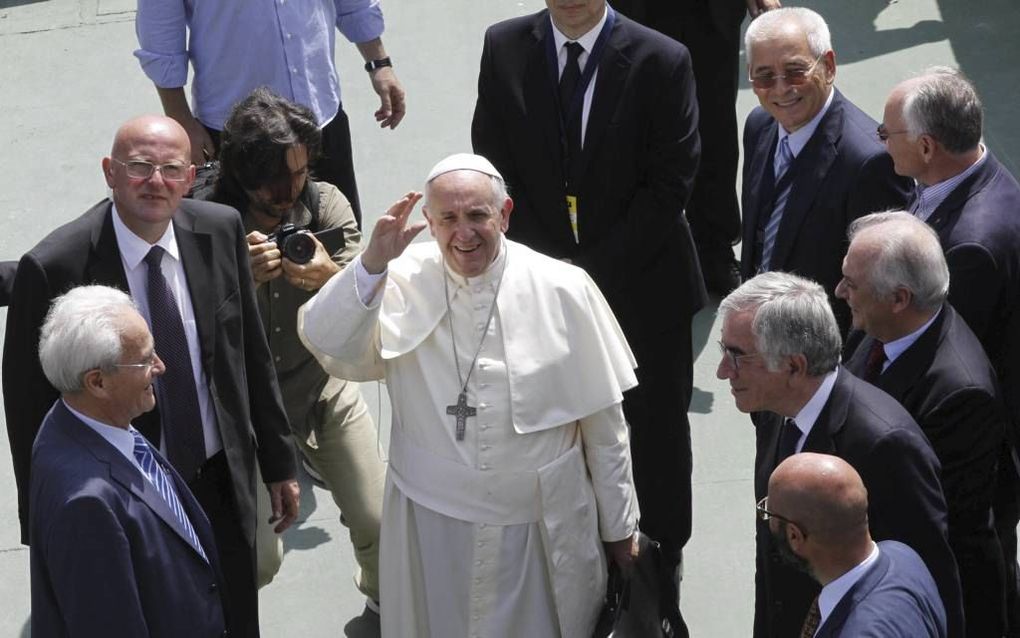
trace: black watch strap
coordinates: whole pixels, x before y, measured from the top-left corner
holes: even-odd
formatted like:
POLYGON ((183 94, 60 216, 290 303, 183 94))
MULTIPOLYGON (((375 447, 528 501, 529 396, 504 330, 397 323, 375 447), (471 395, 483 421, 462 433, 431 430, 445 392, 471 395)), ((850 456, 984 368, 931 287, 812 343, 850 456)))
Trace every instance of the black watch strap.
POLYGON ((364 67, 367 72, 371 72, 377 69, 384 67, 392 67, 393 65, 390 57, 385 57, 383 58, 369 61, 365 63, 364 67))

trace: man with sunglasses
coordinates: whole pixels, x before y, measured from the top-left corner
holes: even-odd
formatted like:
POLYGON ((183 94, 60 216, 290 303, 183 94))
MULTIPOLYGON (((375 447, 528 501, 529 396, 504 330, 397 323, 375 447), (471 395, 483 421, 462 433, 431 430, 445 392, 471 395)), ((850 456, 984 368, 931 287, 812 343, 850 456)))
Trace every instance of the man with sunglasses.
POLYGON ((768 494, 757 503, 758 523, 766 526, 781 554, 789 562, 807 573, 823 587, 805 619, 801 634, 821 638, 864 636, 908 636, 912 638, 945 638, 947 633, 945 610, 931 574, 917 553, 909 546, 895 540, 873 541, 869 529, 869 493, 855 469, 837 456, 804 452, 790 457, 778 466, 769 479, 768 494))
MULTIPOLYGON (((949 636, 963 636, 963 619, 957 567, 947 541, 946 506, 939 480, 940 464, 927 439, 907 411, 887 394, 858 379, 839 364, 842 340, 826 293, 819 284, 791 274, 770 271, 750 279, 721 302, 722 331, 720 344, 723 354, 717 370, 717 378, 728 380, 738 410, 751 414, 756 426, 755 497, 765 497, 769 476, 783 459, 800 452, 821 452, 841 457, 858 471, 873 498, 869 510, 870 533, 877 540, 893 539, 911 545, 932 572, 947 612, 949 636)), ((820 585, 782 560, 768 527, 759 525, 756 536, 756 565, 755 638, 781 638, 800 635, 802 624, 820 585)))
MULTIPOLYGON (((840 264, 846 249, 845 231, 850 221, 870 212, 903 207, 911 189, 910 181, 896 176, 888 155, 874 133, 876 123, 835 89, 836 60, 826 22, 816 12, 803 8, 782 8, 764 13, 750 23, 745 36, 749 81, 762 106, 748 115, 743 138, 744 159, 742 189, 743 225, 740 274, 745 281, 758 273, 775 270, 793 272, 819 282, 832 299, 840 275, 840 264)), ((837 320, 844 331, 850 323, 845 308, 836 306, 837 320)))
POLYGON ((1007 576, 1007 608, 1010 636, 1020 636, 1020 571, 1017 566, 1017 525, 1020 520, 1020 475, 1016 450, 1020 435, 1020 375, 1016 367, 1020 357, 1020 216, 1020 184, 981 142, 984 107, 972 84, 956 70, 938 66, 896 86, 887 99, 880 134, 900 174, 916 179, 917 186, 908 210, 936 230, 946 257, 951 281, 948 300, 979 339, 996 372, 1010 418, 1010 445, 1000 461, 999 487, 995 499, 996 527, 1005 553, 1007 576))
POLYGON ((102 159, 102 173, 113 194, 79 217, 52 232, 20 260, 8 314, 3 362, 3 395, 19 497, 23 541, 28 543, 30 451, 38 429, 58 393, 42 373, 36 343, 50 299, 81 283, 102 283, 130 293, 150 327, 168 371, 156 384, 157 408, 136 419, 135 426, 184 478, 210 520, 223 567, 227 624, 231 634, 249 637, 259 635, 254 546, 256 503, 256 462, 270 494, 276 531, 281 532, 295 520, 300 499, 288 422, 255 299, 243 226, 237 211, 226 206, 181 199, 195 178, 187 133, 174 119, 144 115, 120 126, 109 157, 102 159))

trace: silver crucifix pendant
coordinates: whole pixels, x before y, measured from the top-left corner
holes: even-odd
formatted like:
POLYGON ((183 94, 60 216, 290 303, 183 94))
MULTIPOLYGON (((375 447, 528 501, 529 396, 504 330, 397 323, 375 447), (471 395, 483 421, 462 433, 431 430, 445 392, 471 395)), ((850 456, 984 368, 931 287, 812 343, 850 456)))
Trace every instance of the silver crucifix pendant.
POLYGON ((467 417, 471 417, 476 416, 477 411, 475 407, 469 406, 467 403, 466 393, 461 392, 458 397, 456 405, 447 406, 446 411, 447 415, 451 415, 456 417, 456 440, 461 441, 464 439, 467 417))

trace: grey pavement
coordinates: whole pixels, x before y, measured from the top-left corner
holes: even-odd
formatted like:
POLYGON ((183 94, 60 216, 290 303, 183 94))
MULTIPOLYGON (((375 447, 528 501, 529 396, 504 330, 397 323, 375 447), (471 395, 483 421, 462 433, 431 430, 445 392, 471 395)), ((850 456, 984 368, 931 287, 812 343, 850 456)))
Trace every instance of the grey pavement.
MULTIPOLYGON (((132 0, 0 0, 0 259, 16 259, 54 227, 75 217, 106 194, 98 160, 108 152, 115 127, 133 114, 160 111, 156 94, 135 61, 132 0)), ((424 173, 440 156, 470 148, 469 131, 483 30, 492 22, 541 9, 540 0, 435 0, 428 2, 384 0, 387 19, 386 45, 408 94, 408 116, 396 131, 379 131, 371 117, 377 105, 354 47, 337 42, 345 108, 351 120, 357 173, 368 228, 388 204, 410 189, 421 189, 424 173)), ((1020 166, 1020 127, 1015 126, 1020 53, 1020 11, 1012 0, 815 0, 804 2, 828 18, 837 51, 839 89, 878 120, 886 93, 899 80, 932 64, 959 65, 975 82, 987 104, 986 143, 1016 175, 1020 166)), ((715 378, 717 326, 711 307, 695 318, 696 386, 691 415, 694 452, 694 535, 687 549, 682 606, 693 636, 729 638, 750 635, 753 601, 753 432, 749 420, 735 410, 726 385, 715 378)), ((261 592, 263 634, 268 637, 370 636, 379 631, 352 582, 353 560, 350 544, 330 495, 305 481, 300 524, 285 534, 286 558, 278 578, 261 592)), ((18 543, 15 489, 7 445, 0 444, 0 525, 0 637, 29 635, 28 551, 18 543)), ((387 439, 388 405, 379 384, 362 387, 387 439)), ((740 121, 757 102, 743 81, 737 107, 740 121)))

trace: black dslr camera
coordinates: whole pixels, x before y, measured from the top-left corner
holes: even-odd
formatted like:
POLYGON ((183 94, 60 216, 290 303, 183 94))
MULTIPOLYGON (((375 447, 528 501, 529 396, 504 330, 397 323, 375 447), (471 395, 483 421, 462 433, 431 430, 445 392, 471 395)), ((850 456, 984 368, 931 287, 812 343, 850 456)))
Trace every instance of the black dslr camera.
POLYGON ((275 243, 283 257, 296 264, 306 264, 313 258, 316 248, 315 243, 310 233, 306 232, 307 228, 297 226, 291 223, 284 223, 278 231, 268 236, 266 241, 275 243))

